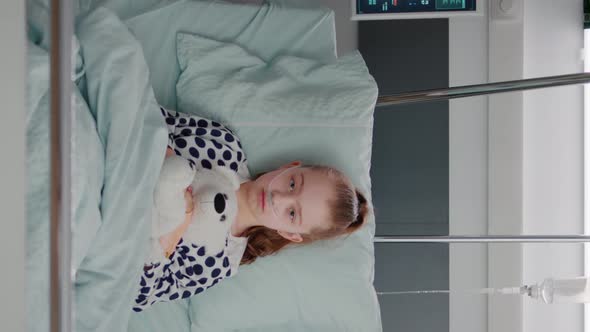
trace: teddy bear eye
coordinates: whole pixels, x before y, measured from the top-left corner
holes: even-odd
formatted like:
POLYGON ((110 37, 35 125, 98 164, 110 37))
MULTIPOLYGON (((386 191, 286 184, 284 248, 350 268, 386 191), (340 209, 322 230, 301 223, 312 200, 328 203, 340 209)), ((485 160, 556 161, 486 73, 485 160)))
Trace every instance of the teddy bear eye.
POLYGON ((214 200, 214 205, 215 211, 219 214, 223 213, 225 211, 226 207, 226 200, 222 194, 220 193, 219 193, 215 195, 214 200))

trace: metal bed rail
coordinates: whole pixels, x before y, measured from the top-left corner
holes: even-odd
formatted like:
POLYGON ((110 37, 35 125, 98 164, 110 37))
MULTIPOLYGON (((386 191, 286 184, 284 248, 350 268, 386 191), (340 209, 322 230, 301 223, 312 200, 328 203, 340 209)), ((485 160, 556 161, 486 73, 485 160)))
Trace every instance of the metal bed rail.
POLYGON ((50 36, 51 40, 50 51, 50 160, 50 288, 50 332, 66 332, 73 331, 72 301, 73 295, 72 289, 73 279, 71 268, 71 166, 70 162, 72 117, 71 110, 71 43, 73 32, 73 25, 72 4, 71 0, 51 0, 50 36))

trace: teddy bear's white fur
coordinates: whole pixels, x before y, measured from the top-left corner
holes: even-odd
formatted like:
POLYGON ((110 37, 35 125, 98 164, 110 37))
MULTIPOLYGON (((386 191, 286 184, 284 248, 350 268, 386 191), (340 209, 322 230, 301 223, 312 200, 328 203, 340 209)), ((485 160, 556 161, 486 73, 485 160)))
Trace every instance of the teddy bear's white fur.
POLYGON ((203 169, 195 170, 191 167, 186 159, 176 156, 170 156, 165 159, 153 196, 154 201, 152 217, 151 251, 149 259, 150 263, 162 262, 166 257, 159 241, 160 237, 169 233, 184 222, 186 205, 184 195, 187 187, 192 186, 195 206, 191 222, 182 237, 185 242, 205 247, 206 255, 215 255, 225 248, 225 241, 231 225, 237 214, 237 199, 236 192, 239 188, 239 179, 233 171, 223 167, 219 167, 212 170, 203 169))

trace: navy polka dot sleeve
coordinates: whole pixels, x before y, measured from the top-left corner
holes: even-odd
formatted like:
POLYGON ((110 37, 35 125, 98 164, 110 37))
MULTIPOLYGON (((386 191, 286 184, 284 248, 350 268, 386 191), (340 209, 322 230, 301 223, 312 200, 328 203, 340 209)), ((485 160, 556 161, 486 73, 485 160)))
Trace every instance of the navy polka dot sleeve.
POLYGON ((214 167, 228 167, 237 173, 242 178, 248 178, 247 159, 243 152, 241 143, 236 135, 228 128, 220 123, 193 115, 189 115, 161 108, 162 115, 165 117, 169 133, 168 146, 178 155, 188 159, 190 164, 194 167, 211 169, 214 167))
MULTIPOLYGON (((181 239, 172 255, 164 262, 146 266, 140 279, 139 291, 134 303, 133 310, 137 312, 143 311, 147 307, 157 302, 169 301, 186 298, 198 294, 215 285, 221 280, 230 276, 236 271, 232 271, 228 252, 232 252, 231 242, 226 238, 226 248, 214 256, 206 256, 204 248, 196 244, 188 243, 181 239)), ((202 168, 227 167, 233 170, 243 179, 249 178, 246 159, 239 140, 230 129, 219 123, 193 115, 189 115, 161 108, 161 112, 164 117, 168 127, 169 135, 168 146, 178 155, 187 159, 193 168, 198 169, 202 168)))
POLYGON ((144 271, 140 279, 139 293, 135 300, 133 308, 134 312, 141 312, 147 307, 155 303, 187 298, 196 295, 213 286, 223 279, 232 276, 232 269, 225 249, 214 256, 207 256, 203 247, 192 244, 186 243, 181 239, 175 250, 166 262, 144 267, 144 271))

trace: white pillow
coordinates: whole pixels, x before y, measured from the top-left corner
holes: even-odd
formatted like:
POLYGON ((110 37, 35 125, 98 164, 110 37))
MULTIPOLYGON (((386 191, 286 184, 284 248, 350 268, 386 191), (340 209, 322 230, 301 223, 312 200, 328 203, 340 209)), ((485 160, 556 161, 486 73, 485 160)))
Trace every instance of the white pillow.
MULTIPOLYGON (((178 111, 196 114, 222 122, 232 128, 241 139, 251 170, 251 174, 271 169, 296 158, 310 164, 323 164, 333 166, 345 172, 370 199, 370 180, 369 175, 371 151, 373 112, 378 92, 361 56, 356 52, 329 63, 286 55, 276 57, 267 63, 237 45, 190 34, 178 33, 177 38, 177 54, 181 72, 177 85, 178 111)), ((252 265, 242 267, 237 275, 191 300, 190 311, 193 331, 213 331, 226 329, 287 330, 355 330, 372 331, 381 330, 379 307, 373 286, 374 260, 373 238, 375 226, 372 217, 368 225, 348 238, 322 242, 285 250, 274 256, 260 259, 252 265)))

